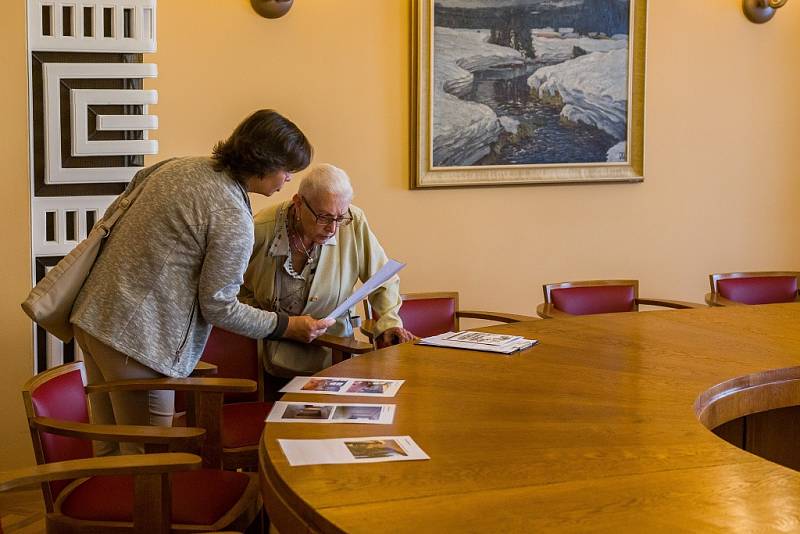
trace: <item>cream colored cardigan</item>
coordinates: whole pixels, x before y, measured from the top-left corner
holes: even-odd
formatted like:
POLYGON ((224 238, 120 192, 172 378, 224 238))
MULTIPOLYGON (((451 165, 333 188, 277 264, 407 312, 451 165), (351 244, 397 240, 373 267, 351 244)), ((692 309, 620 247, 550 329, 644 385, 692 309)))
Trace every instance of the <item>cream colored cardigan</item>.
MULTIPOLYGON (((323 246, 303 314, 322 319, 350 295, 358 280, 365 281, 387 262, 387 256, 369 226, 362 210, 351 204, 352 224, 338 228, 335 244, 323 246)), ((274 295, 276 272, 281 258, 268 254, 278 226, 285 219, 291 200, 264 209, 255 216, 255 242, 252 256, 244 277, 244 282, 238 298, 243 302, 269 311, 274 295)), ((265 341, 266 349, 264 365, 271 374, 286 377, 316 373, 331 364, 331 353, 329 349, 285 340, 265 341)), ((396 275, 368 297, 370 304, 380 317, 376 326, 379 333, 393 327, 403 327, 398 313, 401 303, 399 292, 399 279, 396 275)), ((348 337, 354 333, 346 315, 337 319, 336 323, 327 330, 329 334, 348 337)))

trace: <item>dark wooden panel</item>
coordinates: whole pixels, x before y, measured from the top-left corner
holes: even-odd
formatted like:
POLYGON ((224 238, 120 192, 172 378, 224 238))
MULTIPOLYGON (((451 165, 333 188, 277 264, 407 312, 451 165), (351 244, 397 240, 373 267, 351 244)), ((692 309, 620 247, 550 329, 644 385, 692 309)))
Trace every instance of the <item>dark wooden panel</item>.
POLYGON ((740 448, 744 448, 745 424, 745 418, 739 418, 719 426, 712 430, 714 434, 731 444, 740 448))
POLYGON ((800 470, 800 417, 800 407, 794 406, 754 414, 747 416, 745 450, 774 462, 796 470, 800 470))

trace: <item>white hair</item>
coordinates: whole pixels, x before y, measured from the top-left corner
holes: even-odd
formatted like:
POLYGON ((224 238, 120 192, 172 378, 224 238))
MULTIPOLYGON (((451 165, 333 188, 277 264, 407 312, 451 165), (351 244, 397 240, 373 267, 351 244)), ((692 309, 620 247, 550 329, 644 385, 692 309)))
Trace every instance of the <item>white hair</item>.
POLYGON ((353 191, 349 176, 344 170, 330 164, 321 164, 312 168, 310 172, 302 179, 298 190, 299 194, 305 198, 318 198, 320 194, 327 193, 339 198, 345 198, 350 202, 353 197, 353 191))

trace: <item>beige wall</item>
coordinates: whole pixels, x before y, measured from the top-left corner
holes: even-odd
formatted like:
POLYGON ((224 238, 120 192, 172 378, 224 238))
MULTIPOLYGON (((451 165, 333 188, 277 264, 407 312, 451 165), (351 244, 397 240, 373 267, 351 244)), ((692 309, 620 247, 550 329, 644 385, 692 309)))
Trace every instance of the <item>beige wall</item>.
MULTIPOLYGON (((296 121, 315 144, 317 162, 329 161, 347 169, 355 183, 357 204, 366 209, 373 227, 391 256, 409 263, 402 277, 405 291, 455 289, 461 292, 463 306, 533 314, 543 282, 596 277, 639 277, 643 294, 701 301, 711 271, 800 268, 800 219, 795 206, 800 190, 797 142, 800 137, 800 56, 800 6, 791 2, 766 26, 751 25, 740 13, 738 0, 651 0, 649 17, 645 144, 646 179, 643 184, 528 187, 408 191, 409 67, 409 5, 407 0, 299 0, 286 18, 270 21, 254 15, 247 0, 161 0, 158 10, 159 51, 151 59, 159 65, 159 102, 161 156, 205 153, 250 110, 272 106, 296 121)), ((4 238, 1 312, 6 372, 0 392, 0 417, 12 438, 0 441, 0 467, 30 459, 17 388, 31 368, 29 325, 18 308, 29 274, 28 245, 24 15, 18 0, 0 20, 6 81, 3 86, 2 153, 5 175, 0 185, 4 238)), ((296 189, 296 181, 274 198, 282 201, 296 189)))
POLYGON ((19 307, 30 287, 30 219, 29 212, 27 75, 25 20, 25 1, 5 2, 0 23, 0 65, 3 70, 3 80, 0 86, 0 160, 2 171, 0 178, 0 240, 3 248, 0 263, 0 376, 0 469, 34 462, 21 399, 20 387, 31 374, 33 366, 31 324, 19 307))

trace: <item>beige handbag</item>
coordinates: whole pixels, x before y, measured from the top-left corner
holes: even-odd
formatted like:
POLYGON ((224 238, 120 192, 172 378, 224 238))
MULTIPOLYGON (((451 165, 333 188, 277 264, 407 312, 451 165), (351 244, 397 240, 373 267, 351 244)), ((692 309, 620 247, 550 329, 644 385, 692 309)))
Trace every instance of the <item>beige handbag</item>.
POLYGON ((137 197, 143 186, 139 184, 120 201, 112 214, 102 219, 93 227, 88 236, 63 258, 37 283, 21 306, 28 316, 48 332, 66 343, 73 338, 73 328, 69 320, 74 302, 83 284, 88 276, 99 253, 104 240, 108 237, 113 226, 137 197))

